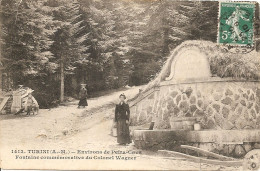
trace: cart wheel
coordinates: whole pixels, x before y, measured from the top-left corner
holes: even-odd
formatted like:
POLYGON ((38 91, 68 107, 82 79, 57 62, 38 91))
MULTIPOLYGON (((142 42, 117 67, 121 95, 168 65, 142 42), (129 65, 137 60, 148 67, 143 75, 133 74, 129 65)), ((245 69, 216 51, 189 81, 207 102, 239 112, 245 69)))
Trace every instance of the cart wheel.
POLYGON ((256 150, 253 150, 247 153, 244 158, 243 163, 243 168, 245 171, 249 170, 250 171, 256 171, 260 169, 260 150, 258 149, 254 149, 256 150))

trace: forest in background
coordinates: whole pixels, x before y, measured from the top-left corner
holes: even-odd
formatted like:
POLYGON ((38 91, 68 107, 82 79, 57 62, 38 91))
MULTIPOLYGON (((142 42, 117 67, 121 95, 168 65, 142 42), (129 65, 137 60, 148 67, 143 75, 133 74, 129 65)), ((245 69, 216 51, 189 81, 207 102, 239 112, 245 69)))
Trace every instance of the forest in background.
POLYGON ((41 107, 49 107, 63 101, 64 97, 77 97, 80 84, 86 83, 90 95, 94 92, 109 89, 119 88, 127 85, 131 86, 145 84, 152 80, 160 70, 171 51, 185 40, 207 40, 217 42, 218 2, 213 2, 157 0, 41 0, 2 0, 0 12, 1 18, 1 49, 2 81, 1 85, 4 90, 13 89, 21 84, 35 90, 34 95, 39 102, 41 107))

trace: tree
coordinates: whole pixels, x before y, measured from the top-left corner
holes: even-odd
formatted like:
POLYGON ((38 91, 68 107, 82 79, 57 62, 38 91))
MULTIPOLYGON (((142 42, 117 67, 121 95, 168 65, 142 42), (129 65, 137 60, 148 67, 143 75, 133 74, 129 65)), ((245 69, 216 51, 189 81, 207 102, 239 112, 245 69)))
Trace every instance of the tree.
POLYGON ((205 40, 216 41, 217 29, 217 20, 218 14, 216 9, 218 8, 218 2, 194 2, 188 1, 178 2, 178 5, 174 4, 169 1, 165 1, 167 2, 167 8, 165 9, 167 12, 164 23, 165 27, 165 47, 172 49, 174 48, 182 42, 186 40, 205 40))
MULTIPOLYGON (((55 70, 56 64, 49 61, 53 58, 53 54, 50 51, 50 47, 53 43, 51 37, 56 30, 55 23, 52 17, 52 8, 46 5, 46 0, 40 0, 30 1, 28 0, 1 0, 2 35, 1 52, 5 75, 7 84, 5 88, 15 88, 19 84, 30 84, 32 80, 47 76, 47 75, 55 70)), ((34 83, 31 88, 36 88, 34 83)))
POLYGON ((56 57, 55 62, 59 63, 60 83, 60 102, 64 102, 64 94, 65 86, 64 88, 65 76, 66 74, 70 74, 74 72, 76 63, 79 63, 87 58, 88 54, 86 52, 88 48, 84 43, 88 37, 88 33, 83 31, 84 27, 83 23, 79 9, 79 4, 77 1, 69 0, 63 0, 61 1, 56 1, 57 9, 54 13, 54 19, 60 21, 60 26, 58 30, 54 36, 54 43, 52 47, 52 50, 56 57))
POLYGON ((4 0, 1 2, 2 8, 1 14, 3 18, 3 24, 2 28, 4 44, 3 43, 2 54, 4 63, 6 67, 6 71, 10 73, 13 80, 20 80, 22 81, 23 77, 30 76, 34 76, 44 74, 46 68, 50 70, 52 69, 52 63, 49 63, 49 61, 53 56, 49 49, 53 42, 50 37, 55 31, 53 24, 52 18, 50 14, 51 12, 49 8, 44 5, 44 0, 30 1, 26 1, 4 0))

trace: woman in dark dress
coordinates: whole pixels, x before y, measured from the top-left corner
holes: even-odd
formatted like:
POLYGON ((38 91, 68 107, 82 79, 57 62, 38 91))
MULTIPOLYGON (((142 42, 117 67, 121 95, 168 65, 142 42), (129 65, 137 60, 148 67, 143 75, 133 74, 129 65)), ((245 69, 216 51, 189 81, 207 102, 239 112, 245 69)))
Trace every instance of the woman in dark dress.
POLYGON ((122 145, 128 144, 131 143, 130 137, 129 126, 130 113, 129 106, 127 103, 125 103, 126 96, 123 94, 122 94, 118 97, 120 98, 120 102, 117 106, 116 104, 115 113, 115 121, 117 124, 117 142, 122 145))
POLYGON ((79 98, 80 100, 78 104, 78 108, 80 108, 82 105, 85 109, 85 106, 88 106, 87 99, 87 89, 84 87, 87 85, 83 84, 80 86, 82 86, 80 91, 79 94, 79 98))

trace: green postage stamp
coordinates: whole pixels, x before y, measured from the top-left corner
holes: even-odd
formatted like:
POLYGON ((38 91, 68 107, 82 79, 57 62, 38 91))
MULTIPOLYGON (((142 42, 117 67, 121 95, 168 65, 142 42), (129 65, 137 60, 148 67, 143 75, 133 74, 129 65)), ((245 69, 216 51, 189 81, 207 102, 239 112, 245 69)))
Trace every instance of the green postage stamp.
POLYGON ((239 45, 252 47, 254 43, 254 25, 253 20, 254 22, 255 5, 254 3, 246 2, 248 3, 234 2, 220 2, 219 11, 219 19, 218 40, 218 44, 239 45))

